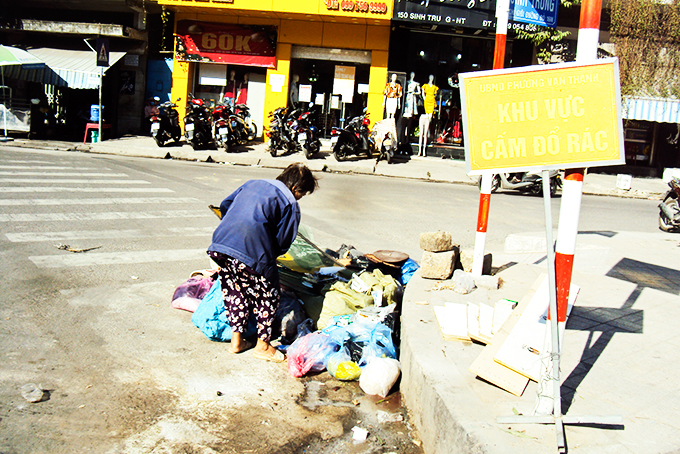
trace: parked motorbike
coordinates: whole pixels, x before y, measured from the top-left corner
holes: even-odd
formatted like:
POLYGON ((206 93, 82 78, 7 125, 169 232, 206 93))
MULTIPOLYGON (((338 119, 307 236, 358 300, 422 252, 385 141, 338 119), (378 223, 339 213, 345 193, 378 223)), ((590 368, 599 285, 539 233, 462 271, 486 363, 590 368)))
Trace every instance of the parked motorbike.
POLYGON ((213 124, 212 129, 213 139, 217 148, 223 148, 228 151, 230 139, 229 118, 231 113, 228 105, 220 103, 218 103, 212 111, 213 124))
POLYGON ((389 118, 377 121, 371 133, 371 137, 375 145, 378 155, 376 160, 376 164, 383 159, 389 164, 393 163, 397 150, 398 142, 396 136, 396 124, 394 118, 389 118))
POLYGON ((184 119, 185 127, 185 135, 186 139, 191 145, 193 149, 203 148, 209 146, 213 141, 211 116, 208 111, 208 108, 203 99, 193 97, 193 95, 190 95, 190 100, 187 107, 188 112, 184 119))
POLYGON ((319 152, 321 145, 318 128, 312 124, 313 112, 312 114, 313 103, 310 103, 309 109, 299 115, 297 123, 297 140, 304 150, 306 158, 309 159, 319 152))
POLYGON ((296 138, 297 120, 296 116, 299 112, 297 109, 289 114, 286 107, 280 107, 269 113, 270 125, 267 135, 269 139, 269 149, 271 156, 276 157, 278 150, 284 150, 288 153, 292 153, 298 150, 299 145, 296 138))
POLYGON ((219 148, 223 148, 228 152, 231 147, 245 144, 249 135, 245 121, 241 116, 234 113, 228 104, 218 103, 212 112, 213 122, 212 132, 215 144, 219 148))
POLYGON ((333 149, 333 153, 337 161, 342 161, 351 155, 356 155, 365 154, 368 158, 372 157, 375 150, 375 143, 374 139, 370 134, 370 122, 365 108, 362 114, 350 120, 345 128, 341 128, 333 127, 331 133, 331 145, 333 149))
MULTIPOLYGON (((510 190, 517 190, 523 193, 535 194, 538 195, 542 194, 542 171, 534 172, 504 173, 493 175, 491 190, 492 194, 499 189, 510 190)), ((559 172, 555 170, 549 171, 550 181, 550 192, 551 196, 555 195, 558 189, 562 187, 562 181, 559 172)), ((481 176, 478 183, 481 189, 481 176)))
MULTIPOLYGON (((179 115, 176 109, 177 105, 169 100, 158 105, 158 115, 154 115, 150 118, 151 124, 151 133, 158 146, 161 147, 171 140, 178 144, 182 134, 179 122, 179 115)), ((159 102, 161 98, 154 97, 155 102, 159 102)), ((181 98, 177 98, 178 103, 181 98)))
POLYGON ((235 114, 242 118, 245 123, 245 128, 248 134, 247 136, 247 140, 250 141, 254 140, 257 136, 257 126, 252 120, 250 113, 250 109, 244 104, 238 104, 234 106, 235 114))
POLYGON ((668 232, 680 231, 680 179, 674 176, 668 183, 670 188, 666 193, 661 204, 659 204, 659 226, 661 230, 668 232))

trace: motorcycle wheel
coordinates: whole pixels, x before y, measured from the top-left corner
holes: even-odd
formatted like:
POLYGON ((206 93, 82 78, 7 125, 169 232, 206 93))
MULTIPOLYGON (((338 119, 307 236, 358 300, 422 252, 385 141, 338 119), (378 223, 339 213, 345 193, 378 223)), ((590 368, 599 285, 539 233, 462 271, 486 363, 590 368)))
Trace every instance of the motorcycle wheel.
MULTIPOLYGON (((499 175, 495 174, 493 177, 491 185, 491 193, 494 193, 500 188, 501 184, 501 179, 499 175)), ((481 176, 478 181, 478 186, 481 191, 481 176)))
POLYGON ((340 162, 340 161, 344 161, 347 157, 349 151, 350 152, 351 151, 349 146, 348 145, 343 143, 344 144, 339 144, 334 148, 333 153, 336 160, 340 162))
POLYGON ((276 157, 277 153, 278 145, 274 139, 270 140, 269 151, 272 157, 276 157))
POLYGON ((551 179, 550 184, 550 193, 551 197, 554 197, 556 195, 558 187, 558 183, 556 179, 551 179))
POLYGON ((249 141, 253 141, 257 135, 257 125, 253 123, 249 129, 248 140, 249 141))
POLYGON ((318 143, 314 142, 304 147, 305 155, 307 159, 311 158, 318 152, 320 148, 318 143))
MULTIPOLYGON (((659 215, 659 228, 663 231, 668 232, 672 232, 676 231, 680 229, 680 227, 667 217, 664 212, 660 210, 659 215)), ((666 205, 672 211, 676 213, 680 212, 680 206, 678 200, 667 196, 662 203, 666 205)))
POLYGON ((163 147, 164 143, 163 139, 160 136, 160 134, 156 134, 154 137, 156 143, 158 147, 163 147))

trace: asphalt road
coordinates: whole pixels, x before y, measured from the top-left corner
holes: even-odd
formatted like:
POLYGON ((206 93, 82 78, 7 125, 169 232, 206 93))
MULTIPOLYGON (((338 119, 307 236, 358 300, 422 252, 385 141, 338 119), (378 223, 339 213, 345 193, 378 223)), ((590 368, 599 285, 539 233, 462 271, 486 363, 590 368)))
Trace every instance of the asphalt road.
MULTIPOLYGON (((228 355, 225 345, 208 341, 190 322, 190 314, 169 307, 174 288, 194 270, 210 267, 205 251, 218 219, 207 209, 250 178, 275 178, 278 170, 167 160, 154 160, 0 147, 0 244, 3 302, 0 308, 0 453, 56 452, 333 452, 418 453, 417 436, 406 423, 380 423, 377 410, 406 416, 396 394, 384 402, 363 395, 356 383, 341 383, 324 374, 297 381, 289 376, 285 366, 260 362, 247 355, 228 355), (19 387, 33 381, 48 390, 49 400, 30 405, 20 396, 19 387), (350 429, 356 425, 370 430, 367 445, 353 446, 350 429), (65 245, 74 250, 96 248, 85 252, 69 252, 65 245)), ((418 236, 422 231, 449 230, 464 249, 473 247, 479 194, 474 187, 367 176, 323 173, 318 192, 301 200, 303 220, 320 246, 337 249, 343 242, 367 253, 380 249, 401 250, 419 260, 418 236)), ((584 196, 580 230, 657 231, 657 210, 655 201, 584 196)), ((492 198, 487 249, 500 250, 507 234, 544 230, 542 198, 500 193, 492 198)), ((552 217, 557 224, 559 200, 554 200, 552 217)))

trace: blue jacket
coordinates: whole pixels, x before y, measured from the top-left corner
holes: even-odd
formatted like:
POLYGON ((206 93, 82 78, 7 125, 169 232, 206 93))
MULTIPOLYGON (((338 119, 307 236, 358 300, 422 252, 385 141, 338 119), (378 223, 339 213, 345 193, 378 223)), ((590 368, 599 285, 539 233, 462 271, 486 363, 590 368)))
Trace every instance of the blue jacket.
POLYGON ((214 234, 209 250, 225 254, 242 262, 263 276, 273 285, 278 287, 279 281, 276 258, 287 251, 296 237, 300 220, 300 211, 298 203, 291 191, 279 180, 252 180, 245 183, 225 199, 220 206, 222 219, 214 234))

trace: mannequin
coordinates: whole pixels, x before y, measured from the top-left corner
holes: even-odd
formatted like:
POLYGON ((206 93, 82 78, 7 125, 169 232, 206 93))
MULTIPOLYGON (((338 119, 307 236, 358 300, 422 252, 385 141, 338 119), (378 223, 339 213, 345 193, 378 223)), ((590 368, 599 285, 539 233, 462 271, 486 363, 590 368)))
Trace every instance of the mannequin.
POLYGON ((419 116, 419 141, 418 156, 426 156, 426 149, 428 141, 429 130, 431 118, 431 114, 426 113, 419 116))
POLYGON ((426 113, 431 115, 434 110, 436 102, 436 94, 439 89, 434 83, 434 76, 429 74, 428 83, 422 86, 422 93, 424 100, 424 109, 426 113))
POLYGON ((384 91, 383 108, 386 110, 387 118, 393 118, 397 110, 400 106, 400 103, 403 91, 401 85, 397 81, 397 73, 392 73, 390 82, 386 84, 384 91))
POLYGON ((408 80, 405 99, 403 117, 408 118, 415 116, 417 113, 417 101, 421 94, 421 88, 419 83, 415 81, 415 73, 411 71, 409 82, 408 80))
POLYGON ((297 75, 293 75, 292 82, 290 89, 289 96, 289 101, 292 107, 295 108, 298 101, 299 93, 298 82, 299 84, 299 76, 297 75))
POLYGON ((233 108, 236 96, 236 85, 235 76, 236 72, 233 70, 230 72, 229 79, 227 83, 225 91, 224 98, 225 103, 233 108))
POLYGON ((247 104, 248 86, 248 73, 243 75, 243 80, 239 86, 237 95, 236 104, 247 104))
POLYGON ((428 83, 422 86, 422 93, 424 100, 424 107, 425 113, 420 116, 419 123, 420 134, 419 137, 419 156, 426 156, 426 150, 428 139, 430 123, 436 102, 436 94, 439 88, 434 83, 434 76, 429 74, 428 83))

